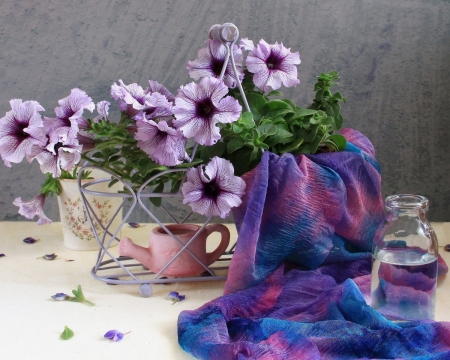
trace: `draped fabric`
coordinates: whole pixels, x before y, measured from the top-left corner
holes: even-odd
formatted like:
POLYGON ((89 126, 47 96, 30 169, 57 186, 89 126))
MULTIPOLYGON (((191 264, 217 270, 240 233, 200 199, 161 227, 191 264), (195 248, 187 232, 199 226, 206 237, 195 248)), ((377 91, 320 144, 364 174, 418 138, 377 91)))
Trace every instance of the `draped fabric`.
MULTIPOLYGON (((243 177, 247 184, 243 204, 233 212, 239 235, 225 286, 225 295, 216 299, 193 311, 184 311, 179 315, 178 328, 179 342, 183 349, 200 359, 393 359, 397 358, 418 359, 450 359, 450 323, 428 321, 393 323, 368 306, 370 293, 371 243, 375 231, 383 218, 380 171, 372 144, 360 132, 345 128, 342 132, 348 142, 344 152, 294 156, 290 154, 277 155, 265 152, 259 165, 243 177)), ((420 297, 420 287, 408 289, 413 297, 420 297)), ((440 259, 439 274, 447 273, 447 265, 440 259)))

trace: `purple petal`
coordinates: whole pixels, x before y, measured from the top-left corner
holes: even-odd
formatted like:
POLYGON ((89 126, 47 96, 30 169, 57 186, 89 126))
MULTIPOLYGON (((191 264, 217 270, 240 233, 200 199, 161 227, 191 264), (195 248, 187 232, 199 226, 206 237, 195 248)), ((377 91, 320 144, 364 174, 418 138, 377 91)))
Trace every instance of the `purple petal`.
POLYGON ((238 101, 230 96, 224 97, 227 94, 228 90, 224 83, 214 78, 203 78, 198 85, 193 82, 181 87, 176 98, 173 110, 176 120, 173 121, 174 126, 182 131, 183 135, 187 138, 194 138, 199 144, 211 146, 220 139, 220 129, 215 125, 219 122, 224 123, 229 123, 238 120, 242 109, 238 101))
POLYGON ((5 254, 1 253, 0 252, 0 257, 5 257, 5 254))
POLYGON ((63 293, 56 293, 56 294, 51 296, 51 298, 54 298, 52 299, 59 301, 63 301, 70 297, 67 294, 63 293))
POLYGON ((241 198, 245 192, 246 183, 240 177, 234 176, 234 169, 231 163, 227 160, 215 157, 203 169, 201 166, 188 170, 187 179, 182 188, 182 192, 184 196, 183 203, 187 203, 191 206, 192 210, 206 216, 220 216, 223 218, 227 217, 231 208, 241 205, 241 198))
POLYGON ((118 331, 119 330, 109 330, 106 334, 105 332, 104 338, 110 339, 111 340, 115 342, 117 342, 123 339, 124 335, 123 333, 118 331))
POLYGON ((46 142, 46 138, 41 117, 39 111, 45 110, 40 104, 35 101, 26 101, 22 103, 22 99, 12 99, 10 103, 12 110, 6 113, 4 117, 0 119, 0 154, 7 167, 11 162, 16 163, 22 162, 23 158, 31 153, 34 146, 43 146, 46 142))
POLYGON ((23 242, 30 244, 32 244, 36 242, 37 242, 37 240, 31 237, 27 237, 23 239, 23 242))
POLYGON ((152 80, 148 80, 150 85, 147 90, 149 93, 153 93, 157 92, 163 95, 167 98, 168 101, 173 103, 175 98, 173 94, 164 86, 156 81, 152 80))
MULTIPOLYGON (((199 50, 197 59, 193 61, 189 61, 187 67, 190 77, 196 80, 205 77, 210 77, 219 78, 226 56, 226 47, 219 42, 210 39, 206 41, 207 47, 199 50)), ((237 81, 242 81, 244 74, 242 70, 242 64, 243 60, 242 51, 236 44, 233 48, 233 53, 235 60, 236 68, 238 72, 238 79, 236 79, 232 68, 231 61, 228 62, 224 75, 223 81, 228 87, 233 88, 237 86, 237 81)))
POLYGON ((19 213, 29 219, 33 219, 35 216, 39 216, 38 225, 48 224, 52 222, 43 212, 43 207, 45 203, 45 195, 39 194, 29 201, 26 202, 22 201, 20 197, 14 200, 13 204, 19 207, 19 213))
POLYGON ((284 47, 282 43, 269 44, 262 39, 257 46, 249 53, 246 62, 249 72, 254 73, 253 81, 257 87, 264 91, 268 91, 271 89, 278 89, 283 85, 287 87, 296 86, 300 82, 297 78, 297 69, 296 65, 300 64, 299 52, 291 53, 290 49, 284 47))
POLYGON ((170 166, 181 164, 187 155, 184 148, 185 144, 185 139, 178 130, 172 127, 165 121, 160 121, 156 123, 152 120, 137 121, 137 131, 135 135, 135 139, 138 140, 138 147, 148 154, 151 159, 161 165, 170 166))

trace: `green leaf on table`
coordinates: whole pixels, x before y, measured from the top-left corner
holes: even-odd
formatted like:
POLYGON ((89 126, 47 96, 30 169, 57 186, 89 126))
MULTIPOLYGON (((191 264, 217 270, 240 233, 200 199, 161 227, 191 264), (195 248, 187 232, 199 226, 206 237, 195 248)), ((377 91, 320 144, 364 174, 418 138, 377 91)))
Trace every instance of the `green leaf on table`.
POLYGON ((65 325, 64 331, 61 333, 60 338, 64 340, 67 340, 73 337, 74 336, 74 332, 69 328, 66 326, 65 325))
POLYGON ((72 301, 86 303, 93 306, 94 304, 86 299, 82 291, 81 285, 78 285, 78 287, 76 290, 72 290, 72 292, 74 295, 74 297, 70 297, 70 299, 68 300, 72 301))

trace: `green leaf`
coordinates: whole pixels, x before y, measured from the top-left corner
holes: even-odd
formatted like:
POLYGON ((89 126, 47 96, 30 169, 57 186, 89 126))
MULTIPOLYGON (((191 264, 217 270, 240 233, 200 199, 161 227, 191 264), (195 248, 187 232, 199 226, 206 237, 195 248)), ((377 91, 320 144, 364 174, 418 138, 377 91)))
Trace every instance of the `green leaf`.
POLYGON ((282 100, 272 100, 270 101, 265 104, 264 109, 267 109, 267 111, 271 111, 276 110, 285 109, 289 107, 289 104, 282 100))
POLYGON ((278 144, 284 144, 292 141, 293 139, 293 134, 290 132, 284 129, 282 125, 278 125, 276 133, 265 141, 265 142, 268 146, 272 147, 278 144))
POLYGON ((265 134, 269 136, 277 133, 277 126, 273 124, 264 124, 259 126, 258 125, 257 129, 260 134, 265 134))
POLYGON ((305 141, 304 140, 303 138, 296 138, 295 140, 280 147, 280 151, 281 153, 292 152, 299 148, 301 144, 305 141))
POLYGON ((216 156, 221 157, 224 153, 226 149, 226 145, 225 143, 220 141, 215 144, 211 146, 203 146, 199 147, 198 156, 205 162, 209 162, 210 159, 216 156))
POLYGON ((194 159, 193 161, 179 164, 179 165, 174 166, 174 168, 181 169, 186 168, 190 168, 198 165, 199 164, 203 163, 203 160, 201 159, 194 159))
POLYGON ((262 110, 262 109, 267 102, 267 101, 264 97, 264 96, 254 93, 248 93, 250 94, 246 94, 247 101, 249 105, 251 111, 255 120, 259 120, 261 118, 262 110))
POLYGON ((60 338, 64 340, 67 340, 73 337, 74 336, 74 332, 69 328, 66 326, 65 325, 64 331, 61 333, 60 338))
POLYGON ((235 123, 232 124, 232 126, 233 132, 238 134, 242 132, 243 128, 244 127, 240 125, 240 124, 235 122, 235 123))
POLYGON ((327 139, 330 140, 335 144, 336 144, 338 150, 340 151, 344 151, 346 146, 347 141, 346 141, 345 137, 340 134, 333 134, 327 139))
POLYGON ((268 97, 273 96, 282 96, 282 93, 280 91, 276 90, 274 90, 270 91, 266 96, 268 97))
POLYGON ((239 149, 245 145, 245 140, 239 137, 236 137, 232 139, 231 140, 227 145, 227 152, 230 154, 239 149))
POLYGON ((253 119, 253 114, 250 112, 243 112, 239 120, 238 119, 239 124, 245 127, 246 128, 253 128, 255 125, 255 123, 253 119))
MULTIPOLYGON (((162 198, 160 197, 149 197, 150 201, 157 207, 159 207, 161 206, 162 198)), ((153 193, 162 193, 164 190, 164 182, 163 184, 162 182, 158 184, 153 191, 153 193)))
POLYGON ((302 118, 306 116, 314 115, 317 111, 317 110, 308 109, 298 108, 295 111, 295 118, 302 118))

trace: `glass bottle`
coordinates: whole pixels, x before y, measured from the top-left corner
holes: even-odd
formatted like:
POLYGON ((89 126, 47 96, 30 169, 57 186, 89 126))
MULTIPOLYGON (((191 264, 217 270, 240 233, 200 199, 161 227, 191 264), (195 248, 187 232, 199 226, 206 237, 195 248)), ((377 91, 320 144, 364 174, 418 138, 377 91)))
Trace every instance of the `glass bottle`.
POLYGON ((429 203, 427 198, 417 195, 404 194, 388 196, 385 200, 385 219, 376 232, 373 241, 371 282, 371 306, 390 320, 420 320, 427 319, 434 320, 438 261, 438 244, 436 235, 426 217, 429 203))

